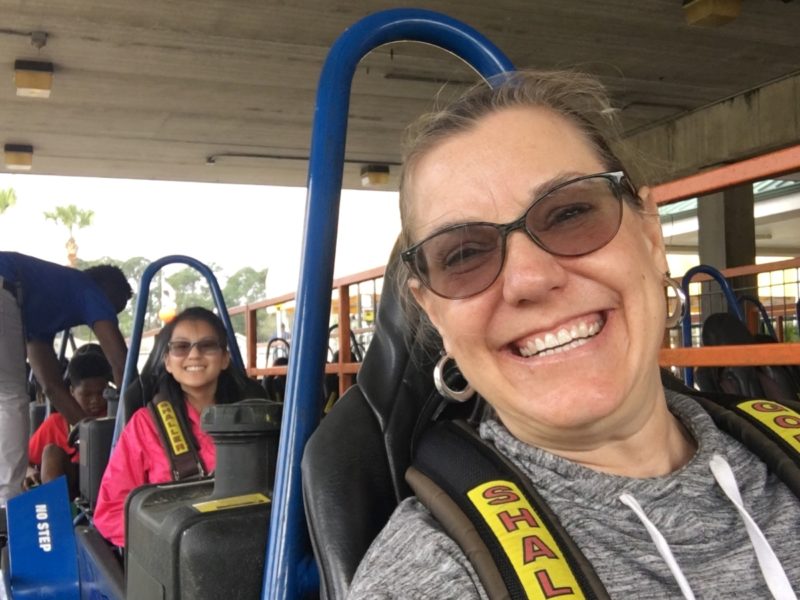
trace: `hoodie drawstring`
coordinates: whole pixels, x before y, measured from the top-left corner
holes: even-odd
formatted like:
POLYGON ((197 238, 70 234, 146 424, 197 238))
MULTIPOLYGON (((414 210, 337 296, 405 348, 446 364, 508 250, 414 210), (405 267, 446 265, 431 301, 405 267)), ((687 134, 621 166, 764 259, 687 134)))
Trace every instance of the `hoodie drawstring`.
MULTIPOLYGON (((744 507, 736 479, 730 465, 722 456, 715 454, 709 462, 709 467, 715 480, 726 496, 736 508, 744 524, 758 561, 763 576, 772 595, 775 600, 798 600, 784 570, 762 531, 744 507)), ((694 595, 685 576, 677 562, 665 538, 647 516, 638 501, 629 492, 619 496, 619 500, 633 511, 646 528, 658 551, 670 569, 686 600, 694 600, 694 595)))
POLYGON ((710 469, 717 483, 731 502, 736 508, 744 524, 752 545, 755 551, 761 571, 769 589, 776 600, 798 600, 778 559, 762 531, 744 507, 734 474, 729 464, 722 456, 715 454, 709 462, 710 469))
POLYGON ((686 600, 695 600, 695 597, 687 580, 676 560, 665 538, 657 528, 647 516, 638 502, 632 494, 624 493, 619 496, 619 500, 633 511, 643 524, 648 532, 656 547, 659 553, 668 566, 673 576, 677 582, 686 600))

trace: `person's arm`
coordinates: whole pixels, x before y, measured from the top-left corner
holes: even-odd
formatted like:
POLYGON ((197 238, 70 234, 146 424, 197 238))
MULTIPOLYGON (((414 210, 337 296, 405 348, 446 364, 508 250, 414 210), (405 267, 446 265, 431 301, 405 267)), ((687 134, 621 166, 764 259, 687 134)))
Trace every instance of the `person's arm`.
POLYGON ((67 426, 58 414, 53 413, 49 416, 37 429, 30 438, 28 446, 29 452, 29 464, 40 466, 42 462, 43 453, 46 446, 50 444, 55 444, 67 451, 66 443, 67 431, 67 426))
POLYGON ((63 380, 62 369, 51 343, 38 340, 29 340, 27 344, 28 359, 33 372, 46 395, 50 400, 55 408, 73 425, 87 416, 85 412, 72 396, 63 380))
POLYGON ((92 329, 112 369, 113 377, 115 383, 118 389, 121 390, 123 376, 127 351, 125 341, 117 326, 114 322, 106 320, 96 321, 92 326, 92 329))

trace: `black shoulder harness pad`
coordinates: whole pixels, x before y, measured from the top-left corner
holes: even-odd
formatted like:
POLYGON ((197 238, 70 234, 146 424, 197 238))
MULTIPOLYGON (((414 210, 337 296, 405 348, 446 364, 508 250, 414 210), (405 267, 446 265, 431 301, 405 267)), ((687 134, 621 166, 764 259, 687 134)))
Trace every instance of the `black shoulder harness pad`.
POLYGON ((192 436, 188 435, 189 427, 179 412, 175 410, 171 402, 162 393, 157 393, 148 406, 150 412, 157 429, 162 446, 168 458, 170 464, 172 475, 174 481, 183 481, 189 479, 204 477, 206 473, 197 449, 192 441, 192 436))
POLYGON ((800 402, 783 400, 779 402, 760 399, 747 399, 733 395, 692 392, 692 396, 710 415, 720 429, 741 443, 762 460, 783 482, 796 496, 800 499, 800 402))
POLYGON ((531 599, 563 598, 568 599, 608 599, 608 595, 591 566, 544 501, 515 466, 482 440, 462 421, 445 421, 436 424, 420 437, 413 465, 407 472, 406 479, 418 497, 459 544, 470 559, 490 598, 531 599))
MULTIPOLYGON (((470 426, 460 421, 444 421, 432 425, 420 438, 406 478, 418 498, 429 510, 470 559, 490 599, 608 599, 609 595, 590 564, 560 523, 557 517, 523 474, 491 445, 481 440, 470 426)), ((691 395, 710 415, 720 429, 742 443, 766 463, 796 496, 800 497, 800 403, 753 400, 722 394, 704 394, 693 391, 691 395)))

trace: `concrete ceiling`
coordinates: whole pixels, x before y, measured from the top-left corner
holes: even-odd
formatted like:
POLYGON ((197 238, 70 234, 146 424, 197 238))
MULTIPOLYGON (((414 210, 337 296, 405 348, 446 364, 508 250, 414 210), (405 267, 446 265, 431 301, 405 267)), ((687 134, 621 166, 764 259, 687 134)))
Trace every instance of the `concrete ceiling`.
MULTIPOLYGON (((380 0, 103 0, 0 0, 0 96, 0 136, 3 142, 34 145, 34 173, 297 185, 305 185, 308 149, 317 79, 328 48, 345 28, 367 14, 398 5, 380 0), (48 59, 55 64, 55 87, 49 100, 16 97, 12 78, 14 59, 48 59), (32 31, 47 31, 47 45, 39 51, 30 45, 32 31), (272 158, 236 158, 229 154, 264 155, 272 158), (207 158, 216 156, 216 165, 207 166, 207 158)), ((599 75, 611 90, 628 138, 663 163, 660 178, 797 143, 800 137, 800 1, 745 0, 738 19, 717 29, 687 26, 680 0, 432 0, 422 3, 476 27, 498 45, 517 66, 576 67, 599 75)), ((442 83, 450 82, 444 93, 457 93, 477 77, 451 55, 425 45, 405 43, 378 48, 362 61, 354 82, 349 125, 345 186, 356 187, 361 163, 399 163, 401 130, 414 117, 429 108, 442 83)))

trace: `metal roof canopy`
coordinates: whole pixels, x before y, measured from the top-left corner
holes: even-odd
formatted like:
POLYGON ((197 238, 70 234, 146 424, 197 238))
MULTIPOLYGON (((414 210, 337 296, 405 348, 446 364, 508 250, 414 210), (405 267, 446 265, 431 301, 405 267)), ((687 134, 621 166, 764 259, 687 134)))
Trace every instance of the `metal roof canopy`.
MULTIPOLYGON (((390 7, 390 2, 354 0, 240 3, 227 0, 120 1, 65 0, 61 2, 0 0, 0 70, 8 74, 0 88, 0 119, 3 143, 31 144, 34 148, 33 173, 291 185, 305 185, 314 96, 322 62, 330 45, 343 30, 367 14, 390 7), (12 77, 15 59, 52 60, 56 70, 50 99, 16 97, 12 77), (48 32, 47 44, 38 51, 30 42, 32 31, 48 32)), ((688 27, 679 0, 610 0, 601 3, 576 0, 499 0, 494 2, 431 0, 424 6, 464 21, 488 36, 516 65, 543 68, 577 68, 597 74, 610 88, 628 138, 651 162, 652 179, 658 180, 797 143, 800 138, 800 1, 747 0, 737 20, 718 28, 688 27)), ((401 131, 416 116, 430 108, 443 83, 451 82, 441 94, 457 94, 478 77, 451 55, 421 44, 397 43, 375 50, 361 62, 354 81, 346 152, 345 187, 358 187, 362 164, 399 164, 401 131)), ((389 186, 397 185, 395 168, 389 186)))

